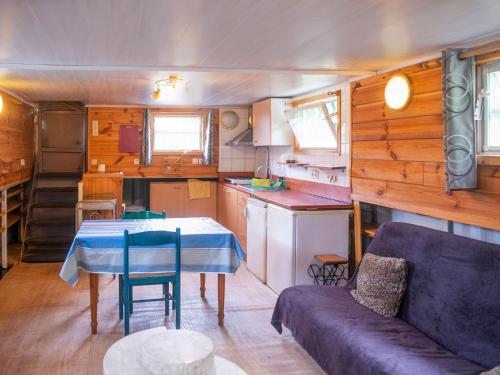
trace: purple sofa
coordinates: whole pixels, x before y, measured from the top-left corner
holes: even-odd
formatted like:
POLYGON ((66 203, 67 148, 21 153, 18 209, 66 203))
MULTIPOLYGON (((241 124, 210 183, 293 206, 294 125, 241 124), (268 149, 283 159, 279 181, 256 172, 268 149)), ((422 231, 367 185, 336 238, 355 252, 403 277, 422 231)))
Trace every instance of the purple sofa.
POLYGON ((276 304, 272 319, 273 326, 281 333, 282 324, 289 328, 297 340, 328 374, 389 374, 393 375, 438 374, 477 374, 490 368, 500 365, 500 246, 413 225, 401 223, 386 223, 378 230, 367 251, 378 255, 405 258, 409 264, 409 274, 407 290, 397 318, 385 318, 357 303, 349 292, 356 284, 356 273, 347 287, 313 286, 305 285, 288 288, 281 293, 276 304))

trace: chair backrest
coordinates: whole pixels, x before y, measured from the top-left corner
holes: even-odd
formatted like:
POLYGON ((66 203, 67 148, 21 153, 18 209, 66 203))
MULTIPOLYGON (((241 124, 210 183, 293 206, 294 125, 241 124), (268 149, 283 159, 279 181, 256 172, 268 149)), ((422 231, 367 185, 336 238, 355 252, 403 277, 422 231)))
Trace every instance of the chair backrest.
POLYGON ((177 228, 175 232, 167 231, 149 231, 131 234, 129 234, 127 229, 124 232, 124 251, 123 276, 125 281, 128 281, 129 277, 129 247, 155 247, 175 244, 175 268, 176 278, 180 278, 181 253, 180 252, 181 248, 180 241, 180 228, 177 228))
POLYGON ((158 213, 150 211, 140 211, 138 212, 126 213, 122 213, 122 219, 128 220, 135 219, 162 219, 166 218, 166 212, 158 213))

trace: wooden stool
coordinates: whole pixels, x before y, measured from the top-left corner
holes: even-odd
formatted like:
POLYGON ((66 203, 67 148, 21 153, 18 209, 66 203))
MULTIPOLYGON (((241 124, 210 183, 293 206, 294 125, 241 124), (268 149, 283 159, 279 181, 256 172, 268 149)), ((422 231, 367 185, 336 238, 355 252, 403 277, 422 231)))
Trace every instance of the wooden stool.
POLYGON ((344 275, 348 261, 347 259, 336 254, 326 254, 322 255, 315 255, 314 258, 322 265, 311 264, 308 269, 309 276, 313 278, 314 284, 330 285, 333 283, 336 287, 340 281, 343 280, 347 281, 347 279, 344 275))

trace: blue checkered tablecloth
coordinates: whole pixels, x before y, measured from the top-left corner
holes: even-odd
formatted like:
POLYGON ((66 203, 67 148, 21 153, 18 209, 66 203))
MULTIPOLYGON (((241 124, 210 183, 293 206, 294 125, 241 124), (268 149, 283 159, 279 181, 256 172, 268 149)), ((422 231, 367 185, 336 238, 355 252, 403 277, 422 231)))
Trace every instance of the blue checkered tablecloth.
MULTIPOLYGON (((234 234, 211 218, 168 218, 149 220, 92 220, 84 221, 74 239, 60 273, 60 277, 70 285, 74 285, 78 280, 78 268, 94 273, 100 273, 119 274, 123 272, 123 233, 126 228, 131 233, 162 230, 173 231, 177 228, 181 228, 181 270, 191 272, 235 273, 244 254, 234 234)), ((169 272, 174 271, 175 255, 175 250, 172 246, 155 248, 131 247, 130 253, 130 273, 146 273, 169 272)))

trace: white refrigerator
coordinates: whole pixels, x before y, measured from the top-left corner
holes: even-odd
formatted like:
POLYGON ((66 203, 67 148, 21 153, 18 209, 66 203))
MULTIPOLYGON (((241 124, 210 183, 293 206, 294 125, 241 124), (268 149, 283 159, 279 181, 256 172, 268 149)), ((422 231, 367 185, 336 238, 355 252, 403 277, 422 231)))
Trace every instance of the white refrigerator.
POLYGON ((266 271, 267 285, 278 294, 284 289, 291 286, 303 284, 313 284, 313 280, 308 274, 308 266, 316 262, 313 255, 334 253, 347 258, 349 241, 349 216, 352 210, 304 211, 293 211, 270 204, 267 207, 267 260, 266 271))
POLYGON ((247 202, 247 210, 246 214, 247 218, 247 267, 258 279, 264 283, 266 283, 267 243, 266 238, 267 208, 268 204, 264 201, 252 198, 249 198, 247 202))

